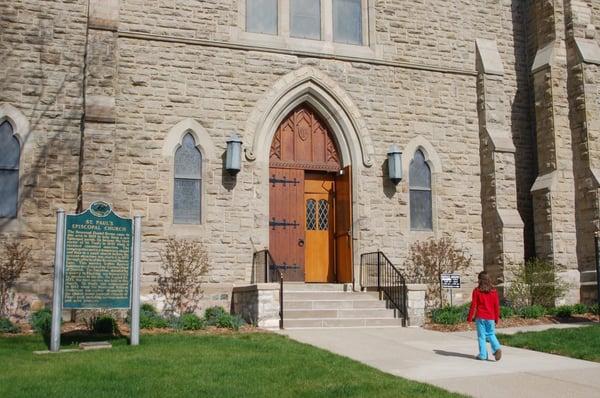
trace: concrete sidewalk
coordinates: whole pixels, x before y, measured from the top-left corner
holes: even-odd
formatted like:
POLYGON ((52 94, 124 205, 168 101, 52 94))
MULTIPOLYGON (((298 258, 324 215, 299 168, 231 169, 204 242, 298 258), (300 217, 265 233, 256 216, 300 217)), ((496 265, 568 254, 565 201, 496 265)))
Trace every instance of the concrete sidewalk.
POLYGON ((496 397, 527 398, 539 397, 550 398, 600 397, 600 363, 596 363, 503 346, 503 359, 497 363, 492 360, 485 362, 474 359, 477 349, 475 333, 443 333, 414 328, 358 328, 354 329, 323 329, 285 330, 280 333, 299 341, 354 359, 391 374, 435 385, 451 391, 478 397, 492 398, 496 397))

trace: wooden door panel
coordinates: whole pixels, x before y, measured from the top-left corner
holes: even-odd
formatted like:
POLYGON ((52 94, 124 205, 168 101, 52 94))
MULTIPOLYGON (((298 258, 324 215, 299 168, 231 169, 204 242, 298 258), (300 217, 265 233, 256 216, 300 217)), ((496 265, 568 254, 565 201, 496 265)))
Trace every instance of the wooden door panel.
POLYGON ((352 261, 352 211, 351 188, 351 167, 349 165, 343 169, 343 173, 337 176, 335 183, 336 188, 335 197, 335 233, 336 267, 337 281, 342 283, 351 283, 353 278, 352 261))
MULTIPOLYGON (((304 204, 306 216, 305 217, 305 234, 306 238, 305 259, 305 278, 306 282, 332 282, 335 280, 333 254, 333 226, 331 220, 333 214, 332 203, 332 192, 320 193, 316 193, 306 192, 304 204)), ((332 183, 328 185, 332 188, 332 183)))
POLYGON ((304 247, 300 244, 304 239, 304 216, 303 212, 304 190, 304 171, 293 169, 280 169, 271 167, 269 183, 270 188, 269 243, 269 249, 276 265, 280 267, 286 281, 304 281, 304 247))

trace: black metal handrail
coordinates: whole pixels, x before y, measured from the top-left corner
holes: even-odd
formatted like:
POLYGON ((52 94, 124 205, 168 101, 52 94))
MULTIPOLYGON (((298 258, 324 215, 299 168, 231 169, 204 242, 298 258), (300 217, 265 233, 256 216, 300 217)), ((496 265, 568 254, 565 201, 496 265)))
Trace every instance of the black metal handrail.
POLYGON ((404 327, 408 321, 406 280, 400 272, 385 255, 382 251, 367 253, 361 255, 360 281, 361 287, 368 290, 375 288, 384 295, 386 300, 390 303, 403 319, 404 327))
POLYGON ((268 249, 266 249, 255 252, 253 258, 253 262, 252 283, 280 283, 279 296, 279 308, 280 306, 279 315, 279 328, 284 329, 284 313, 283 309, 284 303, 283 296, 284 278, 282 273, 275 264, 273 258, 268 249))

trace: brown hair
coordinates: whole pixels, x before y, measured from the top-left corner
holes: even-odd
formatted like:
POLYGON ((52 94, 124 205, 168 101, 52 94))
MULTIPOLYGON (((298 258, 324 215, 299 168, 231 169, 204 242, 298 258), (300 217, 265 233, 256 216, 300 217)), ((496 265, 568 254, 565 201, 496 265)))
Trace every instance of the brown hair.
POLYGON ((486 271, 483 271, 478 274, 478 289, 483 292, 489 292, 493 290, 494 288, 492 281, 489 275, 486 271))

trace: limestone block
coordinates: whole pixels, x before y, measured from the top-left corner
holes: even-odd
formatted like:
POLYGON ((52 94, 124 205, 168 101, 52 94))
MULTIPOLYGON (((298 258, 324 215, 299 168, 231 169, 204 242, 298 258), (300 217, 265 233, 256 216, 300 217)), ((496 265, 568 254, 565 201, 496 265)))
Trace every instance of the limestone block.
POLYGON ((553 172, 548 173, 538 176, 531 189, 532 194, 533 193, 544 190, 551 191, 556 188, 558 178, 557 174, 554 170, 553 172))
POLYGON ((508 130, 504 129, 490 127, 486 127, 486 131, 494 151, 497 152, 515 153, 516 149, 510 134, 508 130))
POLYGON ((575 38, 575 41, 580 62, 582 62, 600 65, 600 47, 596 41, 592 39, 575 38))
POLYGON ((496 40, 476 39, 476 45, 478 56, 478 71, 488 74, 495 75, 504 75, 504 69, 500 55, 498 50, 496 40))
POLYGON ((119 18, 119 0, 90 0, 89 5, 89 27, 92 28, 109 30, 114 31, 118 30, 119 18))
POLYGON ((523 228, 524 224, 522 220, 520 215, 516 209, 497 209, 497 213, 498 219, 504 228, 523 228))
POLYGON ((86 109, 85 120, 88 121, 103 123, 114 123, 116 119, 115 106, 115 98, 107 96, 88 96, 86 100, 86 109))
POLYGON ((537 51, 532 68, 532 73, 534 74, 539 71, 548 67, 552 66, 554 59, 554 40, 548 44, 537 51))

